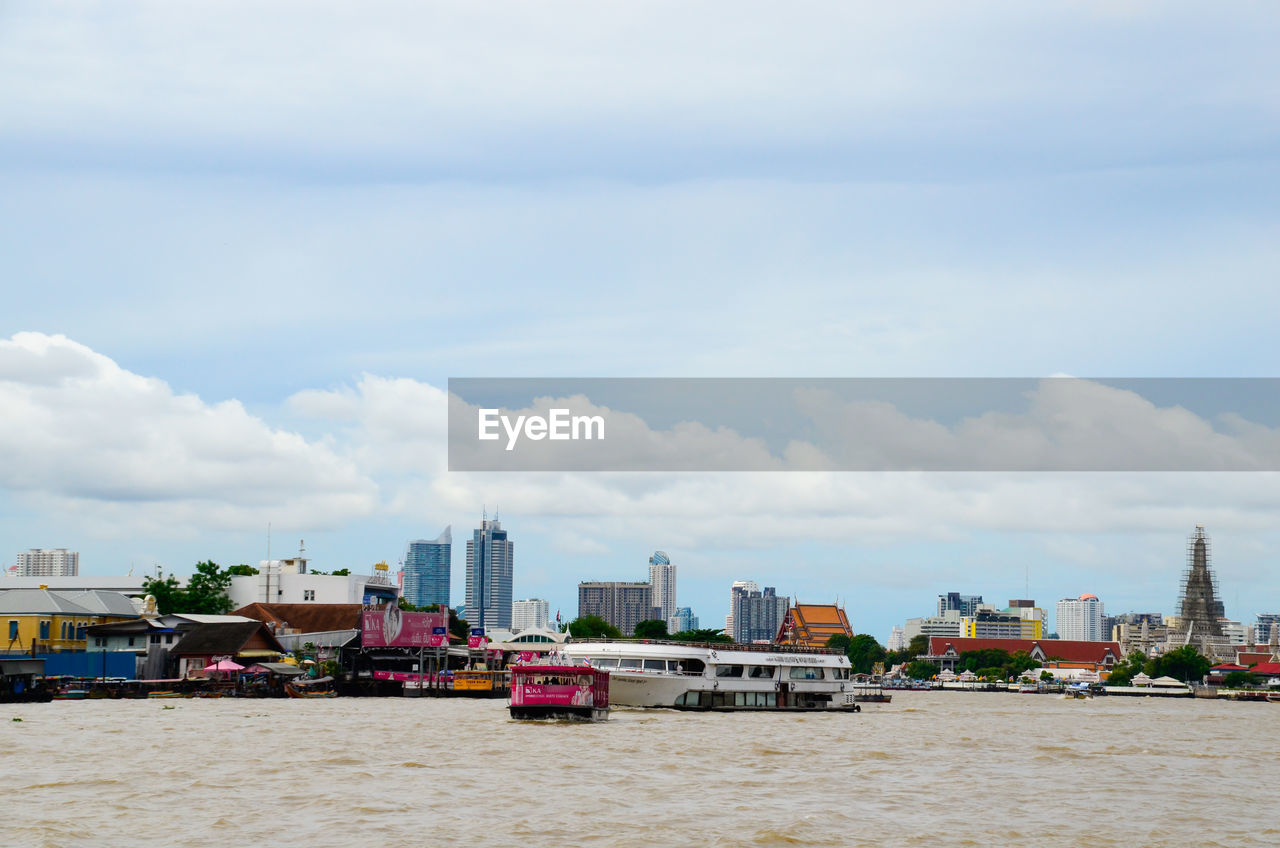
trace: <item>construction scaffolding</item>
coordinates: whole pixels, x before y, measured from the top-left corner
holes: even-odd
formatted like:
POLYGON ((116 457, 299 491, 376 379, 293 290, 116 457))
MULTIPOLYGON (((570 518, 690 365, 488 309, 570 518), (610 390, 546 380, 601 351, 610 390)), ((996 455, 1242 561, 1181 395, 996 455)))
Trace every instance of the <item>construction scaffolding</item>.
POLYGON ((1207 656, 1212 657, 1229 652, 1228 640, 1224 636, 1221 623, 1225 616, 1224 603, 1218 598, 1216 578, 1211 565, 1211 544, 1202 525, 1197 525, 1195 532, 1189 537, 1187 545, 1187 565, 1183 575, 1183 586, 1179 601, 1179 624, 1176 632, 1170 632, 1170 642, 1194 646, 1207 656))

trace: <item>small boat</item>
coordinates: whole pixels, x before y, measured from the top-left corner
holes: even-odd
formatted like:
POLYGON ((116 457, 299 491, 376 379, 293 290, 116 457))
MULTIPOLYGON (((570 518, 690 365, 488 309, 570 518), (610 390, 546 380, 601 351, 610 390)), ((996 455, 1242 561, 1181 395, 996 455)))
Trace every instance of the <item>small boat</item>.
POLYGON ((327 676, 314 679, 297 679, 286 682, 283 687, 287 696, 291 698, 332 698, 337 697, 337 693, 333 687, 333 678, 327 676))
POLYGON ((609 672, 588 665, 552 660, 533 664, 512 666, 509 712, 513 719, 558 719, 600 721, 607 719, 609 712, 609 672))

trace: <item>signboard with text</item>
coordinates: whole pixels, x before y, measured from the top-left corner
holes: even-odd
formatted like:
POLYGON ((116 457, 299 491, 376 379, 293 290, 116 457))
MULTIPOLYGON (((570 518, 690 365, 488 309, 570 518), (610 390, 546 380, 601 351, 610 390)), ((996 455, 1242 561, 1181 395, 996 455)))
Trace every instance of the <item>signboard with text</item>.
POLYGON ((364 610, 362 616, 362 644, 366 647, 435 647, 446 642, 433 643, 432 639, 439 627, 447 634, 448 612, 407 612, 400 610, 396 604, 388 604, 380 608, 364 610))

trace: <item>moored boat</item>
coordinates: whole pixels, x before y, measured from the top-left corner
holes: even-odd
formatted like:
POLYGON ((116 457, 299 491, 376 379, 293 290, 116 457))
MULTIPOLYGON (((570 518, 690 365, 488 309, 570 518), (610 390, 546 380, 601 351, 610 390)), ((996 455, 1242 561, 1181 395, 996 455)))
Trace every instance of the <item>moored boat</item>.
POLYGON ((587 664, 559 663, 553 660, 531 664, 512 666, 509 711, 513 719, 572 719, 598 721, 607 719, 609 711, 610 689, 610 674, 587 664))
POLYGON ((766 711, 859 710, 848 657, 840 652, 784 645, 704 644, 596 640, 567 643, 562 649, 564 654, 577 661, 587 660, 591 665, 610 674, 610 701, 613 706, 662 707, 685 710, 766 711))

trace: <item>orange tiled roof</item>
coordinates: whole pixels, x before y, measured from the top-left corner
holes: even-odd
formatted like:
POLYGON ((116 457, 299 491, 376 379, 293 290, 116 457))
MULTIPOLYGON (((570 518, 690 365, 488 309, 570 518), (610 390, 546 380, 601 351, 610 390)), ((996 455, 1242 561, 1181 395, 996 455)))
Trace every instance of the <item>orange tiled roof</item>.
POLYGON ((835 605, 797 604, 789 609, 776 641, 780 643, 802 645, 812 647, 824 647, 828 639, 835 635, 845 635, 852 638, 854 634, 843 609, 835 605))

